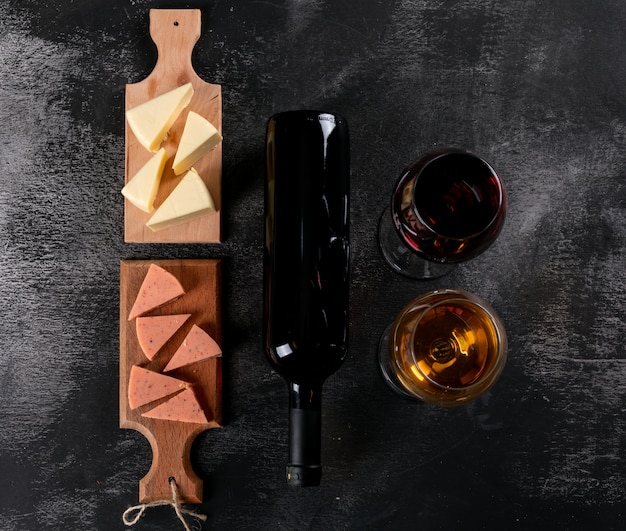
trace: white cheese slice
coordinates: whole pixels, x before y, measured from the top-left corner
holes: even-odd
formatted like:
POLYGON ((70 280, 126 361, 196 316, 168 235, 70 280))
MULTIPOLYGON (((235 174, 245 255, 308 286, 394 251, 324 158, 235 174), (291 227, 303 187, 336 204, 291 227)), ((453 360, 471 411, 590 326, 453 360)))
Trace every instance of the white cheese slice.
POLYGON ((127 111, 126 115, 129 125, 139 142, 149 151, 156 152, 167 135, 169 130, 184 108, 189 104, 194 92, 192 84, 188 83, 149 100, 127 111))
POLYGON ((176 175, 180 175, 186 171, 222 141, 222 137, 213 124, 195 112, 189 111, 184 128, 173 163, 173 169, 176 175))
POLYGON ((153 204, 156 196, 166 162, 168 158, 165 148, 161 148, 149 159, 123 188, 121 192, 132 204, 146 212, 151 212, 154 208, 153 204))
POLYGON ((184 177, 155 212, 146 225, 152 230, 156 231, 168 228, 199 217, 216 212, 213 200, 204 182, 193 167, 184 177))

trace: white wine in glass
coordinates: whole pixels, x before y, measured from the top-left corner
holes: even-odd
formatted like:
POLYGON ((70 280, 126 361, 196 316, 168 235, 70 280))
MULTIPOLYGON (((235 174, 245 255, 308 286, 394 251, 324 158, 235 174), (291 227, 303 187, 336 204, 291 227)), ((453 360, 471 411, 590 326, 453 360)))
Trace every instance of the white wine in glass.
POLYGON ((507 342, 505 330, 500 319, 488 303, 477 296, 462 290, 445 289, 432 291, 414 300, 404 308, 382 336, 379 351, 379 361, 384 378, 391 388, 402 395, 442 406, 451 406, 466 403, 485 393, 498 379, 505 365, 507 352, 507 342))

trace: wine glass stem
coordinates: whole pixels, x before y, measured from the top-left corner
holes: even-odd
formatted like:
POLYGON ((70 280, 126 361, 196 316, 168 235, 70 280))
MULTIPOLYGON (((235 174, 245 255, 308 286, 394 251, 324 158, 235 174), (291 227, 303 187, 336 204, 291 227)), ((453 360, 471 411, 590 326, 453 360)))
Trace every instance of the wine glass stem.
POLYGON ((447 274, 453 270, 456 266, 455 264, 443 264, 434 262, 424 259, 419 256, 402 241, 394 225, 391 215, 389 206, 387 207, 380 218, 378 234, 379 244, 383 256, 389 265, 397 272, 405 276, 415 279, 421 279, 425 280, 438 278, 447 274))
POLYGON ((385 330, 381 336, 378 347, 378 360, 380 369, 384 380, 390 389, 399 395, 412 400, 419 400, 414 396, 406 391, 398 379, 392 365, 389 349, 389 343, 390 335, 392 330, 393 324, 390 324, 385 330))

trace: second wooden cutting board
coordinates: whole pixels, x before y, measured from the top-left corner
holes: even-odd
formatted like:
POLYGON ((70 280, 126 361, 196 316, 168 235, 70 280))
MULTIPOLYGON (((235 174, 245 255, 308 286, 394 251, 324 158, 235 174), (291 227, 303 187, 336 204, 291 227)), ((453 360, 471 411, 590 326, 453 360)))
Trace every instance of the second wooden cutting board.
POLYGON ((151 261, 135 260, 122 261, 120 265, 120 384, 119 391, 120 427, 138 430, 149 440, 153 451, 153 460, 151 470, 139 483, 139 502, 144 503, 171 498, 170 476, 176 480, 181 501, 199 504, 202 500, 202 482, 194 472, 190 460, 190 450, 196 436, 204 430, 221 426, 222 410, 222 357, 215 357, 172 371, 168 375, 193 384, 194 389, 208 417, 208 423, 198 424, 149 418, 141 414, 151 406, 130 408, 128 396, 129 378, 133 366, 139 366, 160 374, 194 323, 212 336, 221 345, 221 264, 219 260, 189 259, 184 260, 155 260, 151 261), (162 315, 191 314, 189 319, 164 346, 150 362, 143 353, 137 338, 135 320, 129 321, 129 314, 151 263, 159 266, 176 277, 186 291, 183 296, 147 314, 162 315))

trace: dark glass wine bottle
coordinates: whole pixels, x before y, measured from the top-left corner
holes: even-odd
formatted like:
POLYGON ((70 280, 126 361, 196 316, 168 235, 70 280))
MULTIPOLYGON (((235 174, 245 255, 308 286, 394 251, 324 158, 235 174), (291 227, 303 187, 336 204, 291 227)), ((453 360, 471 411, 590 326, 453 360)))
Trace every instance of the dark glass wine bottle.
POLYGON ((349 244, 349 135, 346 119, 336 114, 311 111, 288 111, 271 116, 267 125, 266 148, 264 290, 264 349, 271 365, 289 384, 290 429, 287 474, 288 484, 296 486, 318 486, 321 478, 321 394, 323 382, 338 369, 346 356, 348 345, 349 244))

